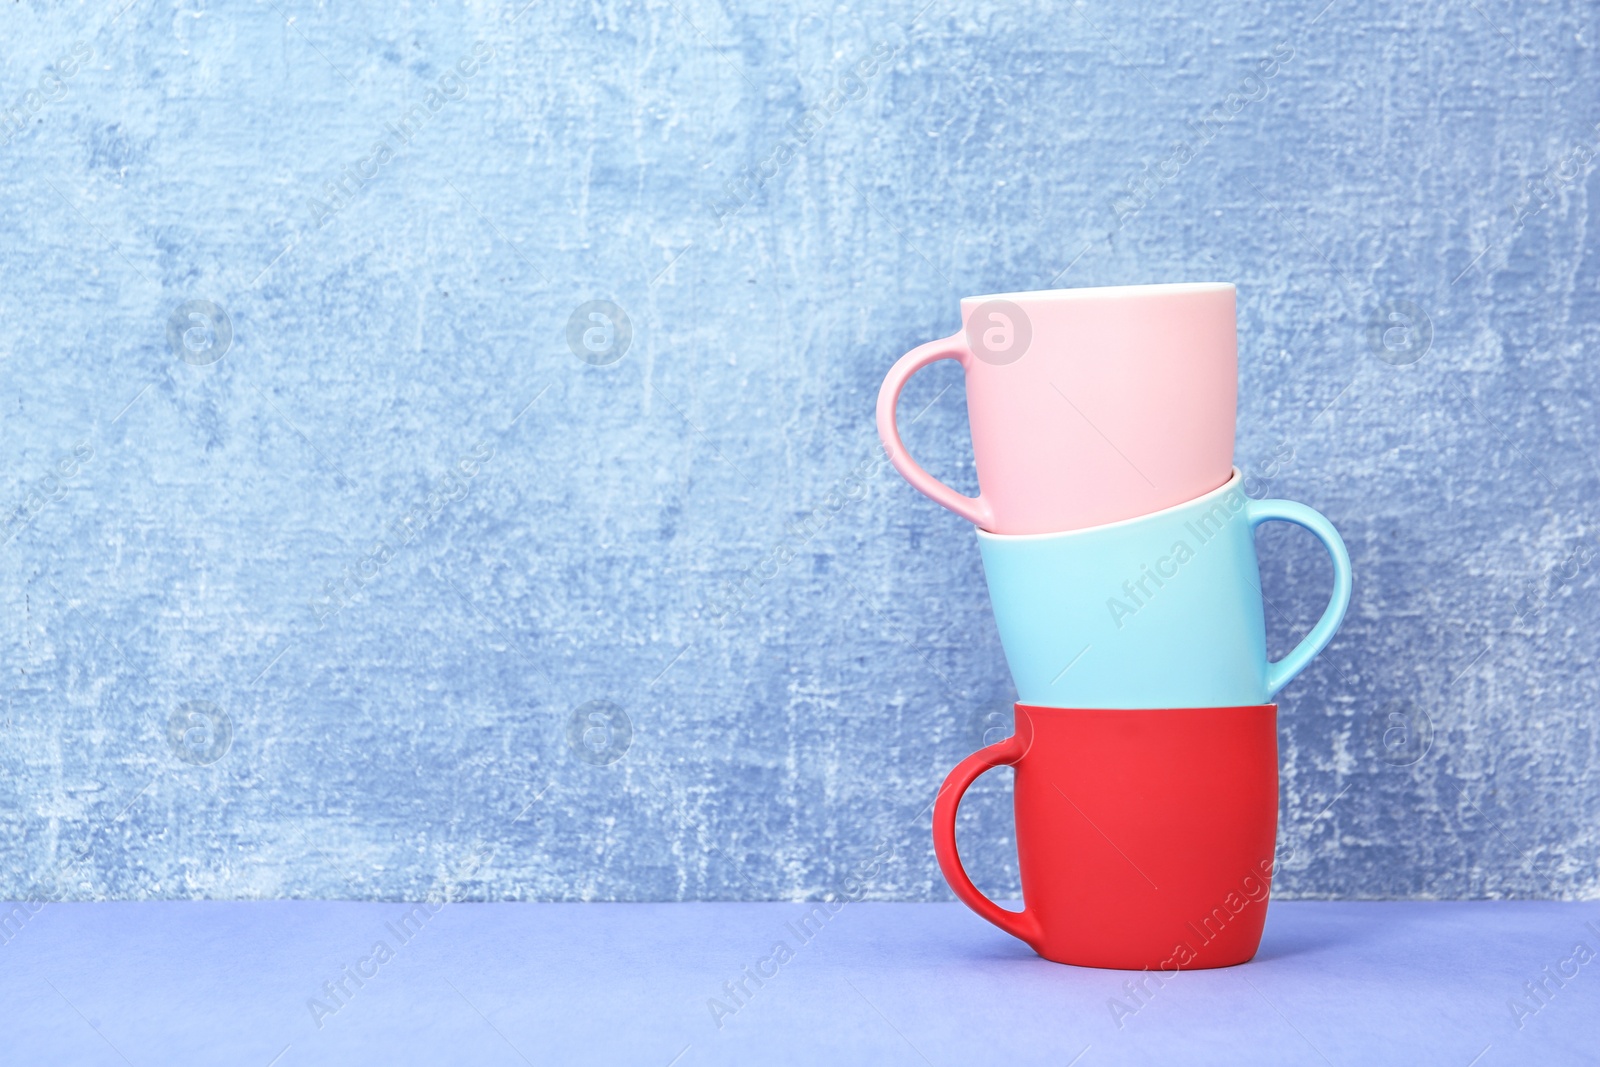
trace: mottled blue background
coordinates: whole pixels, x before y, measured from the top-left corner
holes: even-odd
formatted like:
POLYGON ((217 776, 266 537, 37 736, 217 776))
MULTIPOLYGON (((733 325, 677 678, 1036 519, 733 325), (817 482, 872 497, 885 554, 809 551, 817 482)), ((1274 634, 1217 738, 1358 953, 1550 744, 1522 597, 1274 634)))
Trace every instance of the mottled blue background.
MULTIPOLYGON (((1589 224, 1600 116, 1600 10, 1484 0, 1399 8, 1369 0, 1207 5, 869 3, 858 9, 712 3, 388 5, 117 0, 92 6, 6 5, 0 102, 24 118, 0 132, 0 451, 6 459, 0 897, 418 897, 433 891, 490 899, 757 899, 828 895, 889 847, 870 897, 946 899, 926 828, 935 786, 960 756, 1007 731, 1012 697, 969 526, 915 494, 880 460, 871 415, 881 375, 912 344, 953 332, 961 295, 1067 285, 1222 279, 1239 285, 1241 462, 1262 492, 1312 503, 1344 532, 1358 581, 1343 633, 1282 698, 1282 895, 1303 897, 1598 897, 1596 403, 1600 246, 1589 224), (567 339, 574 310, 597 299, 622 308, 632 337, 585 361, 567 339), (411 141, 379 166, 373 144, 417 104, 411 141), (81 40, 93 53, 69 78, 48 73, 81 40), (371 177, 335 199, 326 189, 348 165, 371 177), (190 300, 217 305, 199 318, 168 322, 190 300)), ((1330 575, 1310 537, 1283 527, 1261 536, 1273 651, 1284 652, 1321 612, 1330 575)), ((974 488, 959 373, 946 363, 916 379, 901 409, 912 451, 960 488, 974 488)), ((996 894, 1017 892, 1007 776, 990 775, 964 808, 963 842, 978 882, 996 894)))

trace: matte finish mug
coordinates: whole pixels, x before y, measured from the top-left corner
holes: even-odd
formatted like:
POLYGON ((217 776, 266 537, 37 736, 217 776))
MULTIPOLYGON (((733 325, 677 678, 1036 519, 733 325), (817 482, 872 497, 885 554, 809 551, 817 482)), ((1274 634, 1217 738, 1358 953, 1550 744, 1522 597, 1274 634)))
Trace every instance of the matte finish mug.
POLYGON ((876 423, 889 459, 914 488, 983 529, 1009 534, 1045 533, 1094 526, 1156 511, 1198 496, 1226 482, 1232 466, 1237 398, 1235 288, 1222 282, 1052 290, 962 299, 962 332, 915 348, 891 368, 879 392, 876 423), (932 477, 905 451, 896 426, 896 403, 909 377, 922 367, 942 359, 956 360, 964 368, 970 429, 980 494, 969 498, 932 477))
POLYGON ((1282 500, 1253 500, 1246 495, 1237 470, 1225 485, 1195 500, 1137 519, 1054 535, 1002 536, 979 530, 978 537, 991 600, 1002 644, 1021 702, 1043 706, 1112 708, 1217 707, 1267 703, 1329 643, 1343 620, 1352 592, 1350 560, 1341 538, 1327 518, 1303 504, 1282 500), (1276 663, 1267 659, 1263 600, 1254 540, 1255 527, 1273 519, 1294 523, 1312 532, 1324 545, 1333 563, 1333 593, 1320 620, 1290 653, 1276 663))
POLYGON ((1253 957, 1259 945, 1270 889, 1278 806, 1276 706, 1139 710, 1041 708, 1018 704, 1015 735, 965 758, 946 778, 934 807, 933 834, 938 863, 956 895, 983 918, 1024 941, 1046 960, 1083 966, 1172 972, 1239 964, 1253 957), (1015 912, 1000 907, 977 890, 961 865, 955 841, 956 810, 966 790, 986 769, 1014 765, 1016 835, 1024 908, 1015 912))

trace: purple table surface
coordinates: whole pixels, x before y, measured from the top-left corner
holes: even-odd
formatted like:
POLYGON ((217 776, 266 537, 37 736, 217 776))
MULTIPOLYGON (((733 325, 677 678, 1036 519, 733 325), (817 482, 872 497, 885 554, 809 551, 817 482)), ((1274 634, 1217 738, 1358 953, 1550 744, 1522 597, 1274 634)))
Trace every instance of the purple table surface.
POLYGON ((1257 960, 1238 968, 1186 973, 1131 993, 1134 974, 1049 964, 956 904, 845 904, 835 913, 805 904, 444 904, 435 911, 406 904, 298 901, 50 904, 13 912, 0 925, 1 1063, 66 1065, 573 1064, 697 1065, 702 1064, 1230 1064, 1491 1067, 1503 1064, 1600 1064, 1600 903, 1274 902, 1257 960))

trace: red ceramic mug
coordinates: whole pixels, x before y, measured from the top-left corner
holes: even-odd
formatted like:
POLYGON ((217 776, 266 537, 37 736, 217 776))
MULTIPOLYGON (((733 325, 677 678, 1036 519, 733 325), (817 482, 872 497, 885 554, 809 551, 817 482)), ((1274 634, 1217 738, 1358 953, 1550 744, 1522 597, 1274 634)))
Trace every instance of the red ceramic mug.
POLYGON ((966 757, 947 777, 934 807, 933 833, 937 859, 956 896, 981 916, 1027 943, 1042 957, 1060 963, 1106 968, 1176 971, 1236 965, 1253 958, 1260 941, 1270 888, 1278 808, 1276 705, 1215 708, 1124 710, 1046 708, 1017 704, 1013 736, 966 757), (977 890, 960 864, 955 837, 956 810, 965 791, 982 772, 1004 764, 1015 768, 1015 820, 1024 909, 1004 910, 977 890))

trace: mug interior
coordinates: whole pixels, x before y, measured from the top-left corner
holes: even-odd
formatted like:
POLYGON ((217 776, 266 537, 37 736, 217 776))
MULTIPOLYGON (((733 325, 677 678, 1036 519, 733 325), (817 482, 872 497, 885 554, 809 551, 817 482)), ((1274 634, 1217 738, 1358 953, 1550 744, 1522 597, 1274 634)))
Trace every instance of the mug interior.
POLYGON ((1148 299, 1153 297, 1208 293, 1233 293, 1236 288, 1233 283, 1217 282, 1182 282, 1054 289, 970 296, 962 299, 963 308, 990 301, 1003 300, 1019 304, 1084 300, 1148 299))

